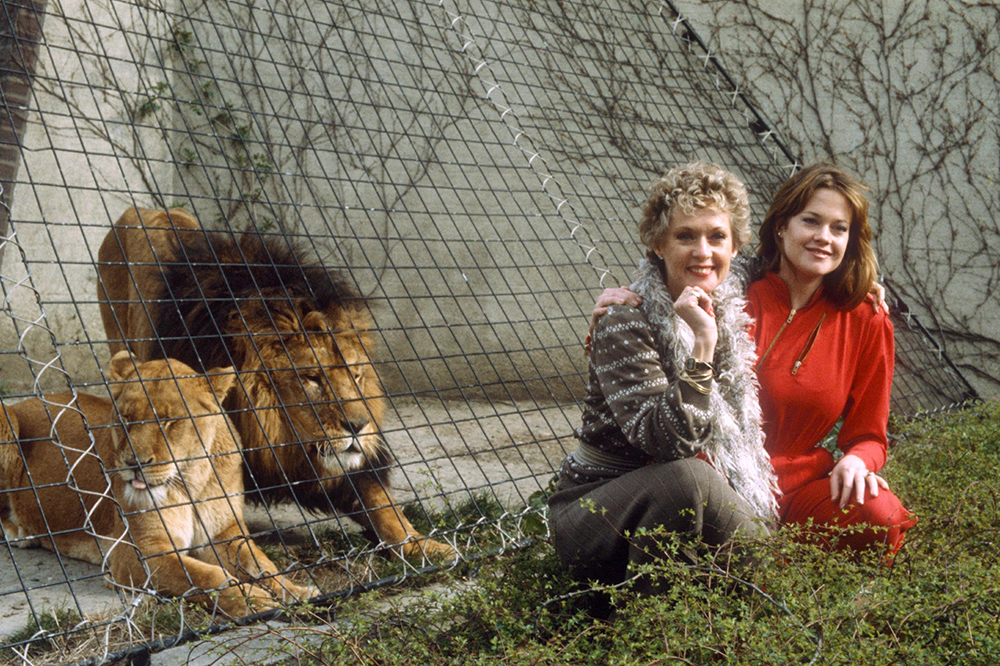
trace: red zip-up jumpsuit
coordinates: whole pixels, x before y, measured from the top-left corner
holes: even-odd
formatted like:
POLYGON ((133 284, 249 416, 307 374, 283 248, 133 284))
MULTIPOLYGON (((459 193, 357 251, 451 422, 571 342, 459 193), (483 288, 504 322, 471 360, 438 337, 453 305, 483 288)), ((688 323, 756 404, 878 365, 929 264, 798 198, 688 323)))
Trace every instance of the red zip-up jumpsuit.
POLYGON ((818 291, 806 306, 793 312, 786 283, 772 271, 749 287, 747 309, 756 322, 751 332, 756 342, 761 405, 768 452, 783 494, 779 499, 779 517, 783 523, 804 523, 811 517, 815 525, 869 525, 877 528, 842 536, 841 543, 858 550, 884 543, 891 554, 902 544, 904 532, 917 521, 891 492, 880 488, 878 498, 866 492, 864 504, 851 503, 843 510, 831 498, 829 473, 834 468, 834 456, 818 445, 843 416, 843 423, 836 440, 839 450, 861 457, 868 469, 877 472, 885 465, 887 454, 887 426, 894 361, 893 325, 884 311, 874 312, 869 299, 850 311, 839 310, 818 291))

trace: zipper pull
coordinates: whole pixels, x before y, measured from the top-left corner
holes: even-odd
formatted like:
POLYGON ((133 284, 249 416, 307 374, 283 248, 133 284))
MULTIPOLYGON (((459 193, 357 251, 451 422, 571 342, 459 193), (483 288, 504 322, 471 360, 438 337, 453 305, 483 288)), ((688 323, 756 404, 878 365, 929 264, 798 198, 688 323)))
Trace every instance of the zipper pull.
POLYGON ((794 364, 790 374, 796 375, 798 370, 801 366, 809 353, 816 340, 821 327, 826 317, 825 311, 821 316, 819 320, 807 339, 805 345, 800 353, 798 358, 794 364))
POLYGON ((770 353, 788 324, 792 322, 792 320, 796 313, 796 309, 791 309, 786 321, 781 325, 764 354, 758 359, 754 366, 755 368, 759 368, 770 353))

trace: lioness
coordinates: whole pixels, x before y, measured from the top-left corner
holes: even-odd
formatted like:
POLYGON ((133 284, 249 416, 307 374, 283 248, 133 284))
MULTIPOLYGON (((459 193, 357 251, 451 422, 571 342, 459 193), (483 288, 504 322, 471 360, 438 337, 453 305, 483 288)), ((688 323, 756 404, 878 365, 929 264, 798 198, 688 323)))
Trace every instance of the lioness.
POLYGON ((277 568, 246 534, 243 518, 243 487, 239 449, 219 401, 235 384, 232 369, 202 376, 178 361, 152 361, 137 366, 128 351, 113 357, 110 370, 114 403, 90 395, 77 395, 76 409, 61 409, 74 398, 69 393, 30 399, 5 408, 19 443, 0 444, 0 491, 0 514, 5 532, 19 546, 39 544, 60 554, 98 564, 107 560, 114 583, 130 588, 151 587, 164 594, 179 596, 191 593, 190 599, 218 609, 233 618, 278 606, 278 600, 306 599, 318 595, 316 588, 299 586, 277 574, 277 568), (58 445, 51 437, 53 416, 57 415, 58 445), (95 439, 92 448, 80 411, 95 439), (202 591, 219 589, 216 601, 202 591), (127 522, 127 528, 113 502, 117 502, 127 522), (87 514, 94 533, 85 528, 87 514))
POLYGON ((239 387, 223 402, 242 438, 245 483, 252 500, 293 500, 310 510, 347 513, 378 541, 399 547, 404 557, 455 557, 454 548, 422 536, 401 512, 389 493, 390 456, 378 426, 384 409, 384 395, 369 355, 371 318, 365 306, 339 275, 305 259, 287 238, 245 234, 237 240, 230 234, 204 232, 195 218, 181 209, 158 211, 129 208, 116 223, 100 247, 98 296, 105 328, 113 353, 129 347, 140 359, 177 358, 199 370, 212 366, 235 365, 239 374, 239 387))

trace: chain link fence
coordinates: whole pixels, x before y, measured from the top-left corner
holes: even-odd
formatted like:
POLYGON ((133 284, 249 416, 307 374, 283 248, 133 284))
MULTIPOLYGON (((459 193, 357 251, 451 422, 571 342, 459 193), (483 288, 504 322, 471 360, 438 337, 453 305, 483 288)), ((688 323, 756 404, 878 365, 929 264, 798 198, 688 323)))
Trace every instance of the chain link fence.
MULTIPOLYGON (((755 219, 761 219, 772 191, 798 166, 768 121, 752 107, 716 57, 668 2, 348 2, 173 0, 5 3, 7 152, 1 154, 4 214, 0 372, 5 417, 0 424, 0 514, 5 542, 0 551, 0 642, 12 660, 100 663, 120 658, 135 644, 167 644, 200 623, 263 612, 297 598, 330 599, 544 536, 544 491, 573 443, 587 376, 583 340, 594 298, 603 287, 627 283, 639 256, 634 223, 647 184, 673 164, 698 158, 726 164, 748 184, 755 219)), ((905 416, 952 408, 976 396, 898 300, 895 410, 905 416)))

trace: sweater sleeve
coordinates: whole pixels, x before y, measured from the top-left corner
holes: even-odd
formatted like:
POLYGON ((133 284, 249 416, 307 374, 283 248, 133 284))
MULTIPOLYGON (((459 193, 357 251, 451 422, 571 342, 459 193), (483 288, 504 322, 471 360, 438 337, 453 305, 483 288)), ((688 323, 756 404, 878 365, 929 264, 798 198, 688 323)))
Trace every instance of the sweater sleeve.
POLYGON ((639 310, 628 306, 614 306, 601 318, 595 330, 591 362, 609 411, 629 444, 660 460, 667 460, 693 456, 700 451, 711 434, 711 425, 708 412, 709 399, 678 380, 673 374, 672 365, 663 363, 657 350, 655 338, 645 317, 639 310))
MULTIPOLYGON (((884 466, 887 456, 887 429, 891 389, 894 367, 894 328, 887 314, 881 310, 869 320, 864 339, 856 341, 856 349, 860 349, 858 361, 843 415, 843 423, 838 436, 838 446, 846 454, 852 454, 862 459, 869 470, 878 471, 884 466)), ((861 307, 870 307, 867 301, 861 307)))

